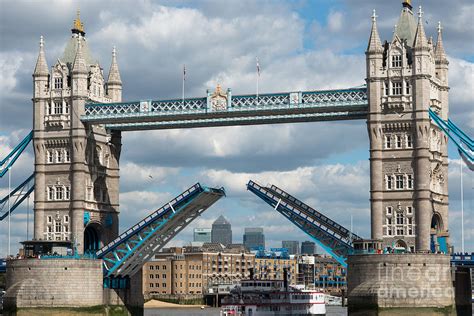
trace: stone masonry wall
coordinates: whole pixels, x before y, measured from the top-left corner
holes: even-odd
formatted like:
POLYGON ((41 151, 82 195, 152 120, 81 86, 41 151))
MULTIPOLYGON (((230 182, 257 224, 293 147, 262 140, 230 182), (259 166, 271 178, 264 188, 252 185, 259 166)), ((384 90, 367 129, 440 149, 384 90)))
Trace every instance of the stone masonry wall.
POLYGON ((102 284, 103 276, 101 260, 55 259, 42 260, 36 259, 25 259, 21 260, 12 260, 7 262, 6 285, 7 289, 4 302, 6 308, 39 307, 81 307, 102 305, 103 301, 103 288, 102 284))
POLYGON ((417 307, 442 308, 449 308, 454 306, 454 294, 450 266, 450 256, 442 254, 390 254, 378 255, 373 254, 369 255, 353 255, 348 257, 348 301, 349 311, 354 311, 362 309, 381 308, 417 307))

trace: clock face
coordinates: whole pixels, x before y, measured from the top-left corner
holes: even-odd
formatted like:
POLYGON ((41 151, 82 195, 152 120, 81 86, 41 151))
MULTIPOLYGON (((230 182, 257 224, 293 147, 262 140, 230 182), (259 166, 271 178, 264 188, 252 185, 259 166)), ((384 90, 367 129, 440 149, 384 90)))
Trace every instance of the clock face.
POLYGON ((211 100, 211 104, 213 112, 214 111, 222 111, 227 109, 227 101, 225 97, 221 97, 217 96, 211 100))

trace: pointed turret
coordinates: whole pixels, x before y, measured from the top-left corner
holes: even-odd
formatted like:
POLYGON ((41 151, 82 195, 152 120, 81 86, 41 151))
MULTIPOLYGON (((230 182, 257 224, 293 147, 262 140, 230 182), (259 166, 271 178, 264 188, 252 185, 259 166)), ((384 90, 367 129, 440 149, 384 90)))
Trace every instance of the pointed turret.
POLYGON ((436 61, 447 61, 447 57, 444 49, 442 35, 442 31, 441 22, 438 22, 438 35, 437 42, 435 50, 435 55, 436 61))
POLYGON ((34 72, 33 76, 48 76, 49 72, 48 70, 48 66, 46 61, 44 49, 44 43, 43 36, 41 36, 40 39, 40 48, 39 53, 34 72))
POLYGON ((119 84, 121 85, 122 83, 118 66, 116 58, 116 49, 114 45, 112 53, 112 61, 109 73, 108 80, 108 84, 119 84))
POLYGON ((82 51, 82 42, 81 37, 79 34, 77 37, 77 48, 76 53, 73 64, 72 71, 74 73, 87 73, 87 66, 82 51))
POLYGON ((416 48, 428 48, 428 43, 424 29, 423 22, 423 14, 421 6, 419 8, 418 19, 418 23, 414 40, 413 47, 416 48))
POLYGON ((382 52, 383 50, 379 34, 377 29, 376 18, 377 18, 375 9, 374 11, 373 9, 372 22, 372 27, 368 45, 367 52, 382 52))
POLYGON ((112 61, 109 73, 107 84, 107 93, 113 102, 120 102, 122 99, 122 83, 116 57, 116 50, 114 45, 112 53, 112 61))

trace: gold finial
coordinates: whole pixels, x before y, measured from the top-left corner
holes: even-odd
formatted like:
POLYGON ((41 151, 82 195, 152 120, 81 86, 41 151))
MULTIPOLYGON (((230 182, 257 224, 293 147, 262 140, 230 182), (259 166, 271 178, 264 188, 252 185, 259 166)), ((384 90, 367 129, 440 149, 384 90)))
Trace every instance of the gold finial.
POLYGON ((80 19, 80 11, 78 8, 77 13, 77 18, 74 20, 73 27, 72 31, 74 32, 75 31, 81 33, 83 35, 85 34, 84 30, 84 26, 80 19))
POLYGON ((412 7, 411 0, 403 0, 402 4, 403 6, 404 7, 408 7, 411 11, 412 7))

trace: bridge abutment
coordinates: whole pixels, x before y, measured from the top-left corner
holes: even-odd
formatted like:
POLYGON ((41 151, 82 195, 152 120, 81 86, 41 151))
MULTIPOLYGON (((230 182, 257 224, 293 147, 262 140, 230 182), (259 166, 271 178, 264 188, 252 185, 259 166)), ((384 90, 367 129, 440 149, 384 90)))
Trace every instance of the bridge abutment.
POLYGON ((421 315, 426 311, 427 315, 444 315, 454 311, 455 304, 450 262, 450 256, 442 254, 418 254, 375 254, 353 255, 348 257, 348 310, 351 315, 374 315, 385 310, 395 310, 400 309, 401 311, 416 310, 420 311, 421 315))

